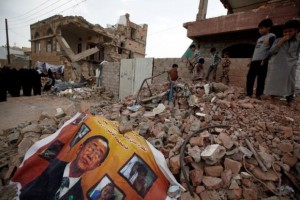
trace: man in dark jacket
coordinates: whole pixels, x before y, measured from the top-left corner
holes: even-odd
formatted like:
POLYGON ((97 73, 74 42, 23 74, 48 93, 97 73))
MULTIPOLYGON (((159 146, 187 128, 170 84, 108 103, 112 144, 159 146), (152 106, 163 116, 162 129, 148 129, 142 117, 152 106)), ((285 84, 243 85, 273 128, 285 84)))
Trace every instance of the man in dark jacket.
POLYGON ((70 199, 84 199, 84 195, 82 191, 81 184, 81 176, 86 172, 94 169, 101 165, 101 164, 105 159, 109 152, 109 148, 107 139, 99 135, 97 135, 89 138, 81 145, 78 151, 77 156, 74 160, 69 163, 56 159, 51 162, 47 168, 43 171, 41 175, 31 182, 24 186, 21 190, 20 199, 23 200, 36 200, 40 199, 47 200, 61 199, 65 200, 70 199))

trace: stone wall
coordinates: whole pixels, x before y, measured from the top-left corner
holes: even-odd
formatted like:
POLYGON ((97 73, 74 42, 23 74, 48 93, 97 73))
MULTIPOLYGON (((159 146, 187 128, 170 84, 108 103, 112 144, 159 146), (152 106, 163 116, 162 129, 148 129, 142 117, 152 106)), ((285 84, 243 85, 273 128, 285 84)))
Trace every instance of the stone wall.
POLYGON ((118 62, 112 62, 104 64, 103 68, 102 81, 102 86, 105 86, 106 90, 110 91, 115 95, 113 96, 117 97, 119 96, 120 78, 120 63, 118 62))
MULTIPOLYGON (((153 72, 153 76, 169 70, 174 63, 178 64, 178 71, 181 81, 190 80, 192 79, 192 75, 188 69, 188 63, 186 58, 158 58, 154 59, 153 72)), ((119 61, 114 63, 108 63, 104 65, 103 70, 103 76, 102 85, 106 87, 106 89, 112 92, 118 98, 120 83, 120 65, 119 61)), ((242 59, 231 58, 230 73, 229 72, 230 78, 230 85, 241 87, 245 89, 246 77, 248 70, 247 64, 248 65, 250 61, 250 58, 242 59)), ((167 82, 167 73, 166 73, 154 78, 152 82, 157 84, 167 82)), ((205 73, 207 72, 210 62, 210 58, 205 58, 205 62, 204 67, 205 73)), ((217 72, 217 82, 222 72, 222 68, 219 64, 217 72)))
MULTIPOLYGON (((169 70, 174 63, 178 64, 178 70, 179 76, 183 81, 186 80, 190 80, 192 79, 192 75, 193 74, 189 73, 187 59, 179 58, 164 58, 160 59, 154 59, 154 62, 153 75, 156 75, 164 71, 169 70)), ((246 76, 248 71, 248 67, 247 66, 250 61, 250 59, 249 58, 241 59, 231 58, 230 73, 229 72, 230 78, 230 84, 236 86, 243 87, 244 89, 246 81, 246 76)), ((161 83, 167 80, 167 74, 156 77, 155 77, 153 82, 157 83, 161 83)), ((205 73, 206 73, 210 64, 210 58, 205 58, 205 62, 204 67, 205 73)), ((220 64, 218 67, 217 74, 217 82, 222 72, 222 68, 220 64)))

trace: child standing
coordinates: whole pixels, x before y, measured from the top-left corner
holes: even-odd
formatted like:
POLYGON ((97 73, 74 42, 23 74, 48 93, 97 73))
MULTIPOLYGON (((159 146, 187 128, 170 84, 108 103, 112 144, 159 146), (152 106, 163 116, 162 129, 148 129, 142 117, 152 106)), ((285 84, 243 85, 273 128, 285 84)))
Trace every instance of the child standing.
POLYGON ((178 70, 177 72, 178 65, 177 64, 173 64, 172 67, 173 68, 168 71, 169 78, 169 81, 176 81, 178 78, 178 70))
POLYGON ((197 48, 196 49, 196 45, 192 44, 193 45, 189 45, 191 46, 189 47, 193 53, 193 56, 188 60, 190 64, 190 73, 193 73, 193 68, 194 70, 195 66, 199 61, 199 60, 201 57, 200 51, 199 50, 200 46, 199 44, 197 48))
POLYGON ((200 58, 199 60, 194 67, 193 72, 193 80, 202 80, 202 79, 204 75, 203 65, 205 61, 204 58, 200 58))
POLYGON ((173 64, 172 67, 173 68, 168 71, 168 78, 170 83, 169 85, 170 89, 169 93, 168 98, 169 103, 173 102, 173 88, 175 83, 173 82, 176 82, 178 78, 178 72, 177 70, 178 66, 177 64, 173 64))
POLYGON ((229 58, 229 52, 224 52, 224 58, 222 62, 222 74, 220 78, 220 82, 222 82, 223 78, 225 79, 227 86, 229 83, 229 67, 231 63, 230 59, 229 58))
POLYGON ((287 102, 289 106, 292 101, 295 90, 295 77, 297 62, 298 57, 300 49, 300 40, 296 37, 299 30, 299 20, 290 20, 284 24, 283 29, 283 37, 276 40, 274 44, 270 50, 270 55, 272 56, 270 64, 270 68, 268 72, 264 93, 275 96, 285 96, 287 102))
POLYGON ((250 65, 250 67, 247 76, 246 88, 247 92, 247 96, 252 96, 253 94, 253 88, 256 77, 257 76, 256 98, 260 99, 260 97, 263 93, 264 89, 266 74, 267 76, 268 66, 269 50, 275 40, 275 34, 269 32, 271 28, 273 25, 273 23, 271 19, 265 19, 260 22, 258 26, 259 30, 259 32, 261 36, 257 41, 255 48, 250 65))
POLYGON ((209 79, 210 74, 212 71, 213 75, 213 81, 216 81, 216 77, 217 67, 221 60, 221 57, 219 56, 217 50, 216 52, 216 48, 212 47, 210 51, 211 55, 211 64, 209 68, 207 73, 206 80, 207 82, 209 79))

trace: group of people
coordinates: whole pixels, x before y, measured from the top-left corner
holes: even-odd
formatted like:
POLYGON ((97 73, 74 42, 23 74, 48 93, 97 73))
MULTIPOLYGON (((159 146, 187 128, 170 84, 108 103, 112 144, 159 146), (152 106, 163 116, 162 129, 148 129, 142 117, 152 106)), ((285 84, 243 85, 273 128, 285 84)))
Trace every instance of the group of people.
MULTIPOLYGON (((257 99, 261 99, 262 94, 269 95, 273 98, 277 96, 286 98, 288 105, 292 102, 296 91, 300 91, 300 60, 299 56, 300 50, 300 20, 288 20, 283 26, 283 37, 276 39, 276 35, 270 32, 273 25, 272 19, 268 18, 261 21, 258 25, 258 29, 260 36, 257 40, 247 75, 246 88, 246 95, 252 98, 255 80, 257 79, 255 95, 257 99)), ((213 81, 216 81, 216 74, 218 65, 222 62, 222 73, 219 80, 221 83, 224 79, 227 85, 229 83, 229 70, 231 62, 229 52, 223 52, 223 59, 214 47, 210 49, 211 57, 211 62, 205 77, 203 64, 204 66, 205 59, 200 55, 199 46, 193 44, 189 47, 193 53, 193 56, 188 60, 191 66, 190 71, 193 75, 193 80, 204 80, 209 81, 211 74, 213 81)), ((174 70, 178 67, 175 63, 172 68, 169 72, 172 81, 177 80, 178 77, 177 70, 174 70)))
POLYGON ((257 41, 250 65, 250 67, 247 76, 247 86, 246 88, 247 96, 252 97, 253 93, 253 88, 256 77, 257 77, 256 98, 261 99, 262 94, 269 95, 273 98, 278 97, 285 97, 289 106, 293 100, 297 84, 300 80, 296 80, 297 62, 299 58, 300 48, 300 39, 296 36, 299 34, 300 26, 300 20, 288 20, 283 26, 283 37, 276 39, 276 35, 269 32, 273 25, 272 19, 265 19, 260 22, 258 26, 261 37, 257 41))
POLYGON ((22 91, 24 96, 31 96, 33 91, 33 95, 41 95, 41 77, 37 70, 31 69, 20 69, 18 70, 14 68, 6 67, 2 67, 4 68, 0 68, 0 102, 2 101, 6 101, 7 99, 7 92, 13 97, 19 97, 22 89, 22 91))
POLYGON ((191 59, 189 59, 190 65, 192 70, 191 71, 193 75, 193 80, 201 80, 205 78, 206 82, 210 79, 211 73, 212 75, 213 81, 216 81, 216 76, 218 64, 222 62, 223 72, 220 78, 221 83, 225 78, 226 84, 229 84, 229 67, 231 63, 228 52, 224 52, 224 58, 223 60, 219 54, 219 53, 215 47, 211 48, 210 50, 211 58, 211 62, 205 77, 204 68, 204 64, 205 60, 204 59, 201 55, 199 50, 199 46, 197 47, 193 44, 189 47, 193 53, 193 55, 191 59))

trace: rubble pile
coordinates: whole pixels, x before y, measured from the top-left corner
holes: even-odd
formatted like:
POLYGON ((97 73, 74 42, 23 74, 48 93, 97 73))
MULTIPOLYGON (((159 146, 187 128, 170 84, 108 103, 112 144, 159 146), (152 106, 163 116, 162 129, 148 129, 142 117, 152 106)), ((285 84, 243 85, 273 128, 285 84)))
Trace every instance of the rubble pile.
MULTIPOLYGON (((191 83, 183 85, 177 85, 174 92, 174 104, 167 101, 168 84, 156 86, 151 89, 151 93, 146 89, 140 92, 140 97, 131 96, 126 98, 120 103, 112 105, 111 110, 103 113, 108 119, 120 121, 120 133, 135 129, 164 154, 169 164, 169 168, 187 190, 189 183, 195 199, 280 199, 294 199, 299 196, 300 164, 299 160, 300 142, 300 122, 299 109, 288 107, 282 102, 270 103, 269 99, 261 100, 243 97, 243 88, 229 87, 220 83, 215 83, 208 85, 191 83), (200 129, 214 125, 225 125, 229 127, 210 128, 199 131, 200 129), (182 159, 187 178, 184 178, 183 171, 180 167, 180 159, 182 159), (187 143, 181 156, 180 151, 185 141, 187 143), (141 104, 132 106, 136 101, 141 104), (205 91, 206 86, 210 91, 205 91)), ((182 195, 182 199, 192 198, 188 191, 182 195)))
POLYGON ((71 88, 61 91, 56 92, 57 97, 58 96, 65 97, 70 97, 71 99, 82 100, 88 100, 101 101, 105 100, 109 101, 113 100, 114 96, 112 92, 108 91, 106 91, 105 87, 97 87, 93 88, 85 87, 81 87, 79 88, 71 88))
MULTIPOLYGON (((91 113, 99 115, 104 115, 107 119, 120 121, 120 133, 136 130, 160 151, 164 154, 171 171, 187 191, 181 195, 181 199, 270 199, 296 199, 300 194, 300 123, 300 116, 298 107, 288 107, 282 102, 278 101, 271 103, 269 99, 260 100, 243 97, 243 88, 229 87, 220 83, 205 84, 201 83, 190 83, 182 85, 178 84, 174 89, 173 102, 168 101, 169 84, 151 85, 151 91, 145 88, 140 91, 138 96, 130 96, 118 103, 113 103, 108 100, 112 97, 102 87, 82 94, 82 99, 104 99, 91 107, 91 113)), ((56 117, 52 117, 44 113, 38 121, 18 125, 15 129, 5 130, 0 137, 1 146, 0 171, 1 184, 7 184, 13 173, 20 163, 27 149, 35 142, 53 133, 71 117, 58 113, 56 117)))

